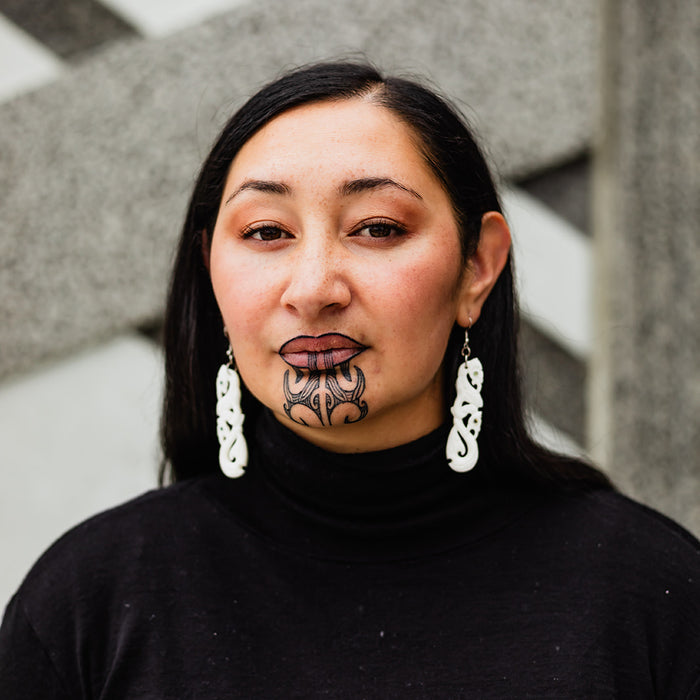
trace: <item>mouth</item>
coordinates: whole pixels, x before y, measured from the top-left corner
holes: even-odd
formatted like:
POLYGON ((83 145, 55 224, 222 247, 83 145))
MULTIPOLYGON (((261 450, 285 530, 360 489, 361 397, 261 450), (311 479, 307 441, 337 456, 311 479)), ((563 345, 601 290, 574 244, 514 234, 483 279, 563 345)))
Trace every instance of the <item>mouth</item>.
POLYGON ((317 337, 311 336, 298 336, 284 343, 278 352, 283 360, 292 367, 314 371, 323 371, 331 369, 350 360, 368 348, 345 334, 329 333, 317 337))

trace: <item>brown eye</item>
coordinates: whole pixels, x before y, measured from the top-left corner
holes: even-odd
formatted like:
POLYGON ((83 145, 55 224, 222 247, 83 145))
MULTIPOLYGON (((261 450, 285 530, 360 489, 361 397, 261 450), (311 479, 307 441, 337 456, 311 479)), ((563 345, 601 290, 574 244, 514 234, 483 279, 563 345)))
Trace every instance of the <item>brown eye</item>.
POLYGON ((369 234, 372 238, 386 237, 390 236, 394 229, 390 226, 385 224, 373 224, 366 227, 369 234))
POLYGON ((384 238, 397 237, 405 233, 404 229, 396 223, 387 221, 379 221, 367 223, 357 229, 355 234, 356 236, 374 238, 384 238))
POLYGON ((262 241, 273 241, 289 237, 287 233, 279 227, 273 226, 258 226, 245 232, 244 237, 262 241))

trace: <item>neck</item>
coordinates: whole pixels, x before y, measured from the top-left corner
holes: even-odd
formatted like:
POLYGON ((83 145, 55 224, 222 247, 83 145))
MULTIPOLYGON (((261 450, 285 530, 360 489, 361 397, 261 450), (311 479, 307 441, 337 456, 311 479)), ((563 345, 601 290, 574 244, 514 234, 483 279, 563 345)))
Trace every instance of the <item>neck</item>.
POLYGON ((441 391, 427 411, 425 405, 417 406, 401 407, 371 415, 358 422, 338 425, 317 427, 299 424, 291 420, 284 413, 272 412, 276 419, 295 434, 314 445, 328 451, 343 454, 371 452, 393 448, 411 442, 427 435, 437 429, 445 422, 447 416, 441 391))

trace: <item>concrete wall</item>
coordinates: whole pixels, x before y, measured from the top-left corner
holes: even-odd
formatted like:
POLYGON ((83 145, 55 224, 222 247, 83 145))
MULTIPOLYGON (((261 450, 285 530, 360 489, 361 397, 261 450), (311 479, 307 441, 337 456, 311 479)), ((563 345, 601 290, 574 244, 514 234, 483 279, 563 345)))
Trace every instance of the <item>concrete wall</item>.
POLYGON ((646 0, 606 0, 602 17, 601 92, 600 128, 595 161, 595 198, 597 294, 590 406, 591 440, 594 455, 614 473, 624 490, 651 503, 700 532, 700 290, 700 3, 679 0, 657 3, 646 0))
POLYGON ((3 214, 0 220, 0 316, 3 320, 0 376, 7 376, 160 316, 171 253, 196 170, 214 135, 231 111, 261 84, 289 66, 319 58, 361 53, 388 69, 416 72, 430 77, 461 104, 480 129, 504 175, 523 175, 563 161, 587 148, 592 133, 595 25, 593 3, 574 0, 498 1, 405 0, 400 2, 300 0, 289 3, 259 0, 160 39, 128 36, 60 63, 57 78, 42 88, 0 104, 0 188, 3 214))

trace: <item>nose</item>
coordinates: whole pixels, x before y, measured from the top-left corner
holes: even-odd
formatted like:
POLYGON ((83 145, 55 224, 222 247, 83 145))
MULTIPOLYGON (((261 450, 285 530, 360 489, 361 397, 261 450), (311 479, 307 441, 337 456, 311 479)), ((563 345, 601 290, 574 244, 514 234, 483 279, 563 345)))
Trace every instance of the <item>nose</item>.
POLYGON ((340 310, 348 306, 352 297, 341 243, 333 240, 324 240, 319 236, 314 240, 310 240, 299 245, 290 263, 289 277, 280 302, 287 308, 306 320, 312 320, 323 314, 340 310))

